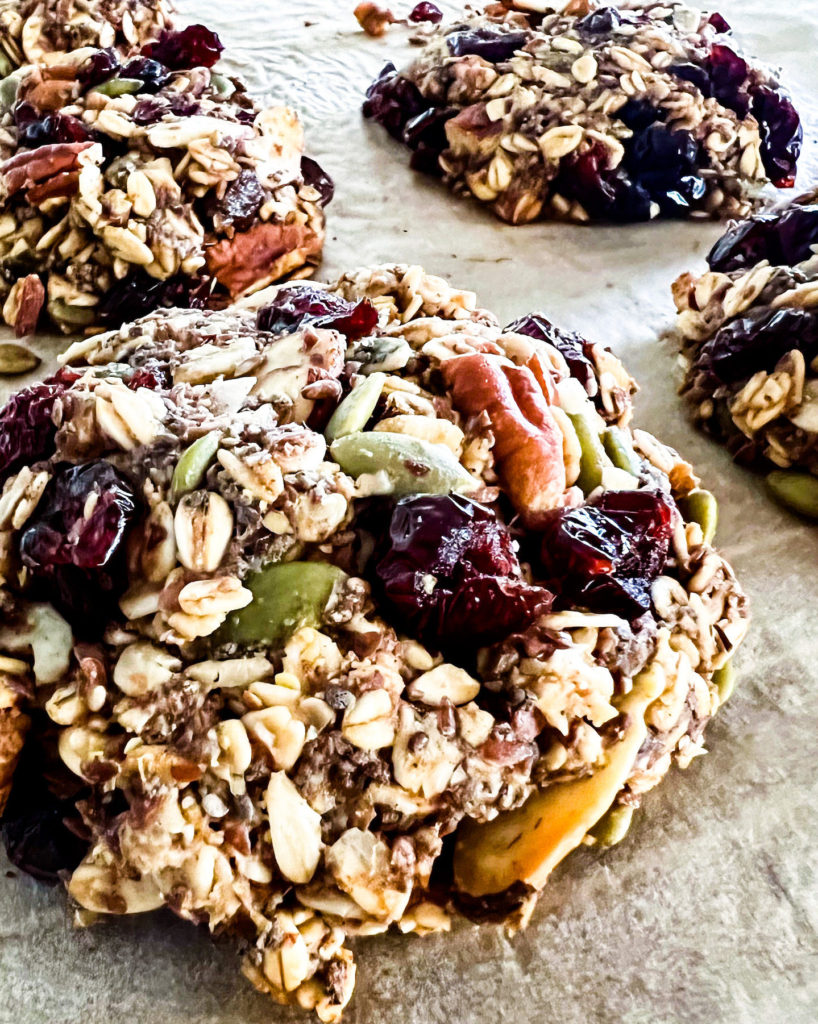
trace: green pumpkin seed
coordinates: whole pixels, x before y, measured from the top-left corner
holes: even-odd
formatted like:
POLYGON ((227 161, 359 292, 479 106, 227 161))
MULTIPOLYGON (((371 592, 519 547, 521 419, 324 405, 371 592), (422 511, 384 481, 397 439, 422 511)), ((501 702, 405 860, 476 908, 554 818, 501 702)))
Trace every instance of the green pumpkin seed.
POLYGON ((590 418, 583 412, 568 414, 575 429, 581 448, 580 474, 576 482, 586 496, 602 484, 602 469, 609 462, 597 431, 590 418))
POLYGON ((719 706, 723 705, 730 697, 734 690, 736 683, 736 675, 732 660, 728 660, 724 665, 713 673, 712 682, 717 688, 719 699, 719 706))
POLYGON ((610 427, 603 432, 602 439, 604 450, 615 467, 625 471, 639 478, 641 471, 640 460, 634 451, 627 433, 616 427, 610 427))
POLYGON ((350 434, 336 440, 331 446, 331 454, 344 471, 353 477, 381 472, 385 472, 391 484, 391 493, 398 495, 429 493, 435 494, 466 493, 475 490, 478 484, 465 470, 447 447, 403 434, 381 431, 350 434))
POLYGON ((206 471, 219 447, 221 436, 218 431, 212 431, 196 440, 184 451, 176 465, 172 479, 171 492, 171 500, 175 502, 184 495, 198 488, 206 471))
POLYGON ((767 487, 774 498, 781 504, 807 518, 818 519, 818 479, 808 473, 784 470, 777 470, 769 474, 766 479, 767 487))
POLYGON ((715 535, 718 522, 718 502, 712 493, 703 489, 697 489, 680 499, 679 506, 686 521, 698 523, 702 530, 705 543, 711 543, 715 535))
POLYGON ((61 299, 52 299, 47 304, 47 310, 50 316, 55 322, 68 325, 72 328, 90 326, 96 317, 93 308, 70 305, 61 299))
POLYGON ((245 644, 282 644, 296 631, 304 626, 320 627, 328 603, 335 587, 347 577, 341 569, 324 562, 289 562, 270 565, 242 581, 254 596, 252 602, 244 608, 232 613, 217 633, 217 641, 245 644))
POLYGON ((328 423, 325 432, 326 439, 331 442, 345 435, 362 431, 374 411, 382 392, 386 377, 384 373, 374 373, 357 384, 336 409, 328 423))
POLYGON ((225 98, 231 96, 235 91, 235 87, 229 78, 219 73, 211 72, 210 84, 219 96, 225 98))
POLYGON ((34 369, 42 362, 34 352, 19 344, 11 343, 0 344, 0 375, 10 376, 25 373, 34 369))
POLYGON ((362 363, 360 372, 365 376, 379 371, 390 372, 396 372, 404 368, 408 363, 413 351, 410 345, 403 338, 378 337, 361 339, 349 348, 347 355, 349 360, 362 363))
POLYGON ((630 827, 634 812, 634 807, 620 804, 614 804, 589 832, 599 846, 606 848, 612 847, 624 839, 630 827))
POLYGON ((139 79, 119 78, 112 78, 88 91, 111 97, 116 97, 128 94, 135 94, 144 89, 144 85, 143 81, 139 79))
POLYGON ((24 68, 20 68, 6 75, 0 82, 0 108, 9 108, 13 106, 16 101, 19 87, 19 84, 25 70, 24 68))

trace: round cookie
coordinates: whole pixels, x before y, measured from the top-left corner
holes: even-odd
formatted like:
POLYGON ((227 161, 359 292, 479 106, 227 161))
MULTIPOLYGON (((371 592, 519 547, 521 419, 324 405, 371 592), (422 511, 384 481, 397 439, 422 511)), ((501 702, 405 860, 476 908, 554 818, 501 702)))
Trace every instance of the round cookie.
POLYGON ((742 217, 753 209, 759 189, 770 181, 781 187, 791 187, 803 137, 799 117, 774 73, 738 53, 726 22, 719 14, 709 15, 680 3, 627 3, 618 8, 580 1, 560 14, 537 3, 502 1, 479 14, 438 29, 419 57, 402 72, 388 64, 368 91, 363 111, 412 150, 411 167, 439 177, 459 195, 476 197, 503 220, 515 225, 542 218, 624 222, 683 216, 742 217))
MULTIPOLYGON (((730 693, 730 658, 748 626, 747 602, 727 562, 712 548, 716 503, 678 454, 631 423, 634 383, 613 354, 532 314, 504 328, 470 294, 408 265, 355 270, 328 289, 289 283, 245 310, 164 310, 70 346, 59 374, 14 396, 0 415, 0 524, 1 678, 56 730, 55 744, 88 842, 82 860, 63 863, 80 919, 169 907, 182 916, 245 939, 244 972, 259 989, 334 1022, 351 996, 356 969, 345 939, 397 928, 422 934, 448 928, 451 914, 524 923, 551 868, 583 840, 605 846, 622 838, 634 809, 670 768, 701 754, 705 725, 730 693)), ((2 826, 18 863, 27 868, 39 835, 22 802, 2 826)), ((25 763, 14 787, 30 783, 25 763)))

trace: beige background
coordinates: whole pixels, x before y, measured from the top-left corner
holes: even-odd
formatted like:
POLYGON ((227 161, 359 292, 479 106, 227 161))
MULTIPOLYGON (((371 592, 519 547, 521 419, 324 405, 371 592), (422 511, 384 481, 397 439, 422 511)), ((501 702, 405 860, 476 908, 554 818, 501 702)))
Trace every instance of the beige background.
MULTIPOLYGON (((721 541, 755 602, 755 624, 740 660, 743 684, 707 735, 712 753, 650 795, 626 842, 603 857, 581 850, 554 875, 528 933, 509 942, 498 929, 458 926, 453 934, 424 940, 384 937, 359 944, 359 980, 349 1024, 498 1024, 527 1021, 567 1024, 814 1024, 818 1016, 818 533, 775 509, 759 484, 686 424, 675 390, 677 371, 672 348, 654 340, 673 320, 668 286, 679 271, 698 266, 719 230, 713 225, 671 224, 589 229, 546 224, 512 229, 409 172, 403 151, 358 116, 363 89, 385 60, 406 61, 406 30, 394 29, 384 41, 365 38, 352 17, 352 0, 188 0, 182 11, 219 29, 235 64, 256 90, 296 104, 303 114, 311 153, 323 161, 338 183, 330 219, 324 274, 328 277, 352 265, 385 260, 417 261, 471 289, 504 320, 538 307, 558 322, 612 345, 644 386, 636 407, 640 422, 691 457, 722 503, 721 541)), ((241 980, 231 943, 210 944, 205 933, 165 915, 111 923, 82 933, 72 932, 63 895, 20 877, 6 877, 0 863, 0 1024, 257 1024, 301 1018, 272 1006, 241 980)), ((807 138, 801 185, 818 180, 818 1, 726 0, 720 7, 753 52, 781 65, 806 117, 807 138)), ((413 0, 392 0, 395 13, 407 13, 413 0)), ((38 338, 41 354, 56 350, 38 338)))

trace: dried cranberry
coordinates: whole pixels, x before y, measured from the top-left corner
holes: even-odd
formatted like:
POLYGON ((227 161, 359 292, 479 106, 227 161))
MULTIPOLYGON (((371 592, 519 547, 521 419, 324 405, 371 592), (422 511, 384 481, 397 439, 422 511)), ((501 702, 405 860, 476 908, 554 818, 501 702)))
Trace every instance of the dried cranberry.
POLYGON ((142 55, 153 59, 173 70, 188 69, 199 66, 212 67, 217 61, 224 48, 217 34, 200 24, 195 24, 180 30, 163 30, 157 41, 148 44, 142 48, 142 55))
POLYGON ((402 141, 404 127, 409 121, 428 108, 429 104, 411 81, 398 73, 393 63, 389 63, 384 66, 377 79, 368 88, 362 110, 365 117, 373 119, 385 128, 389 134, 402 141))
POLYGON ((50 456, 54 449, 54 439, 57 429, 52 419, 52 412, 56 402, 81 375, 64 367, 55 375, 39 383, 23 389, 12 396, 0 412, 0 480, 25 465, 33 463, 50 456))
POLYGON ((58 470, 48 485, 34 514, 29 520, 20 538, 20 556, 35 580, 43 586, 51 599, 62 608, 77 628, 86 629, 110 613, 110 602, 122 586, 124 579, 124 539, 137 510, 133 490, 113 466, 103 459, 76 466, 67 466, 58 470))
POLYGON ((143 56, 133 58, 127 62, 120 72, 120 77, 130 79, 140 80, 143 84, 141 92, 157 92, 170 80, 170 74, 167 68, 159 61, 143 56))
POLYGON ((409 22, 418 23, 426 22, 434 24, 438 24, 442 21, 443 15, 442 11, 433 3, 428 0, 421 0, 412 10, 409 15, 409 22))
POLYGON ((158 308, 174 307, 200 309, 208 306, 213 286, 212 278, 201 274, 192 276, 179 274, 164 281, 156 280, 140 270, 117 282, 110 288, 97 308, 97 320, 106 327, 116 327, 127 321, 137 319, 158 308))
POLYGON ((540 313, 532 313, 517 319, 506 327, 504 331, 516 333, 544 341, 553 346, 562 354, 565 359, 572 377, 580 381, 588 394, 592 397, 599 391, 592 356, 593 345, 579 335, 561 330, 540 313))
POLYGON ((672 527, 672 509, 666 498, 660 494, 644 491, 609 491, 593 502, 579 508, 558 510, 548 514, 544 521, 540 554, 544 585, 570 602, 576 602, 594 611, 611 612, 630 618, 638 617, 651 608, 650 585, 662 572, 666 563, 672 527))
POLYGON ((112 77, 117 73, 120 67, 120 59, 117 51, 112 48, 98 50, 85 59, 77 71, 77 78, 79 82, 88 88, 98 85, 112 77))
POLYGON ((708 264, 713 271, 723 272, 750 269, 763 260, 768 260, 773 266, 787 265, 791 266, 811 258, 813 254, 813 246, 818 245, 818 204, 794 205, 777 214, 761 214, 733 225, 715 245, 708 256, 708 264))
POLYGON ((612 33, 625 22, 632 20, 625 11, 621 11, 614 7, 608 6, 591 12, 577 22, 576 26, 579 31, 587 35, 607 35, 612 33))
POLYGON ((803 130, 799 116, 790 99, 782 90, 760 85, 752 91, 752 112, 758 121, 761 138, 761 157, 766 172, 773 184, 779 187, 792 187, 803 143, 803 130))
POLYGON ((126 386, 132 390, 140 388, 147 388, 151 390, 162 390, 170 387, 172 382, 168 368, 152 358, 125 379, 126 386))
POLYGON ((449 146, 444 126, 447 121, 457 114, 457 110, 449 108, 441 109, 432 107, 413 118, 404 126, 403 141, 414 151, 409 164, 413 169, 438 176, 442 173, 438 160, 439 155, 449 146))
POLYGON ((555 184, 556 190, 571 199, 578 201, 592 217, 601 219, 605 218, 620 222, 646 221, 651 218, 651 198, 646 190, 626 177, 620 168, 613 169, 609 165, 610 153, 602 144, 595 142, 583 152, 572 154, 564 160, 555 184))
POLYGON ((517 50, 522 49, 528 41, 529 35, 525 32, 506 32, 486 27, 454 31, 446 37, 447 46, 451 55, 457 57, 469 55, 476 55, 491 63, 498 63, 509 60, 517 50))
POLYGON ((719 34, 728 34, 732 32, 731 26, 721 14, 715 11, 708 19, 708 23, 714 27, 719 34))
POLYGON ((780 358, 793 349, 800 349, 809 364, 818 354, 818 313, 813 309, 784 308, 771 310, 767 309, 726 323, 700 349, 695 362, 695 369, 701 373, 707 373, 716 381, 723 383, 736 383, 746 379, 761 370, 771 373, 780 358))
POLYGON ((258 329, 276 333, 291 332, 305 324, 338 330, 353 341, 372 333, 379 321, 375 307, 366 300, 353 303, 316 286, 300 284, 280 290, 271 303, 261 308, 257 316, 258 329))
POLYGON ((682 215, 689 212, 704 196, 706 189, 705 181, 698 173, 698 162, 700 158, 700 146, 689 132, 681 130, 671 130, 661 123, 656 123, 635 132, 625 145, 624 165, 635 184, 649 195, 651 200, 657 203, 664 216, 682 215))
POLYGON ((18 130, 17 140, 19 146, 34 149, 44 145, 87 141, 92 136, 84 123, 74 116, 56 112, 43 115, 30 103, 24 102, 16 105, 13 116, 18 130))
POLYGON ((316 161, 304 155, 301 160, 301 174, 305 184, 316 189, 320 194, 320 202, 322 206, 328 205, 334 197, 334 183, 332 179, 316 161))
POLYGON ((522 630, 550 607, 552 595, 542 587, 532 586, 522 579, 520 567, 508 529, 487 509, 461 496, 430 495, 401 499, 393 510, 388 532, 388 548, 374 569, 384 596, 398 614, 423 640, 441 645, 474 643, 476 636, 485 644, 522 630))
POLYGON ((222 198, 218 199, 218 194, 215 190, 209 193, 205 203, 206 213, 213 219, 217 232, 230 227, 238 231, 246 231, 254 222, 265 197, 264 191, 255 172, 245 167, 237 178, 230 182, 222 198))

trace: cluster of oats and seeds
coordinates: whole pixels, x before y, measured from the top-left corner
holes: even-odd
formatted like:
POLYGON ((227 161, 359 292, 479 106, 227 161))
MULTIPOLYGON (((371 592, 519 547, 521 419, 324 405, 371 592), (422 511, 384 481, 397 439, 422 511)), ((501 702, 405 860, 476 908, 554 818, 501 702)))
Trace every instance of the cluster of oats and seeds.
POLYGON ((162 30, 170 27, 173 20, 173 6, 163 0, 0 0, 0 75, 5 76, 17 68, 27 64, 59 59, 62 54, 84 47, 105 48, 113 47, 123 52, 135 49, 158 37, 162 30))
POLYGON ((332 195, 332 183, 317 164, 303 155, 303 131, 293 110, 282 106, 261 107, 249 97, 240 81, 212 69, 222 50, 218 37, 201 26, 167 31, 128 58, 111 49, 83 49, 23 67, 5 79, 0 94, 0 286, 4 320, 22 335, 46 319, 67 334, 108 328, 160 306, 202 307, 221 304, 286 277, 308 275, 320 257, 324 234, 324 205, 332 195))
POLYGON ((802 136, 799 118, 774 74, 739 55, 725 20, 679 3, 635 2, 615 7, 580 1, 561 13, 539 4, 503 0, 488 6, 485 13, 439 28, 419 57, 403 71, 388 65, 370 88, 363 111, 413 150, 412 167, 441 177, 456 193, 477 198, 508 223, 519 224, 538 219, 638 221, 663 216, 743 216, 752 210, 764 184, 791 185, 802 136))
POLYGON ((816 376, 818 344, 818 198, 814 192, 793 203, 733 225, 708 255, 709 268, 703 275, 683 274, 673 286, 685 376, 682 391, 690 401, 696 421, 724 442, 738 462, 773 471, 769 481, 774 494, 785 503, 814 518, 818 513, 818 485, 808 477, 818 475, 818 380, 816 376))
POLYGON ((2 412, 0 542, 4 624, 0 630, 0 762, 8 769, 21 742, 24 708, 43 708, 59 732, 58 755, 76 781, 88 850, 68 883, 80 920, 169 906, 183 917, 245 937, 244 972, 258 989, 335 1022, 351 996, 356 969, 345 939, 395 928, 420 934, 448 928, 452 912, 526 920, 552 849, 621 837, 633 809, 675 761, 683 766, 701 751, 704 726, 729 693, 729 660, 747 628, 747 605, 729 566, 712 547, 714 502, 676 452, 629 424, 634 383, 613 354, 531 315, 505 329, 467 293, 414 267, 392 265, 349 273, 329 289, 287 284, 253 310, 163 311, 69 347, 58 375, 15 396, 2 412), (455 855, 454 878, 431 873, 465 824, 484 829, 566 794, 591 779, 601 787, 570 843, 563 834, 509 884, 480 860, 491 831, 455 855), (623 743, 634 747, 619 768, 623 743))

